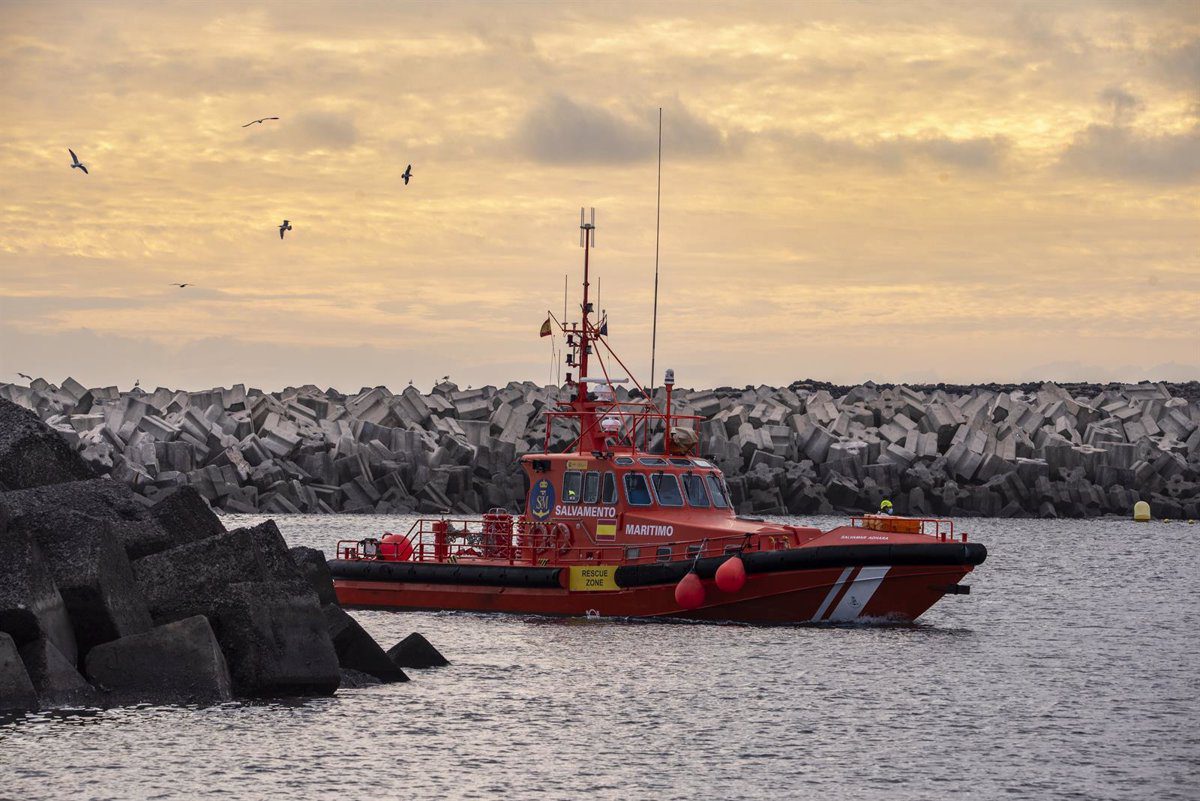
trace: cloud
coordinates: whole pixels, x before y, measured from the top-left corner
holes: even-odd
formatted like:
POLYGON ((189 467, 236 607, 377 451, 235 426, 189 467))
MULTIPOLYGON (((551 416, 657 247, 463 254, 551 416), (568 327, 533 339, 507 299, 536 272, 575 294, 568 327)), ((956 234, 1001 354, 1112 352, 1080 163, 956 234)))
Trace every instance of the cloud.
MULTIPOLYGON (((629 163, 653 158, 657 148, 657 110, 634 118, 623 116, 601 107, 579 104, 560 94, 549 96, 529 110, 518 126, 511 141, 521 153, 538 162, 553 164, 588 162, 593 163, 629 163)), ((729 145, 727 138, 718 128, 696 115, 677 99, 664 108, 664 142, 677 153, 695 156, 711 156, 725 151, 729 145)))
POLYGON ((284 117, 278 121, 270 121, 247 129, 247 140, 252 146, 267 149, 283 148, 293 152, 328 151, 346 150, 358 143, 360 138, 356 123, 349 113, 320 110, 308 110, 284 117))
POLYGON ((778 132, 768 136, 799 166, 822 166, 829 167, 866 166, 896 172, 925 162, 970 171, 989 171, 1000 168, 1011 145, 1010 139, 1004 136, 952 138, 936 132, 928 132, 919 136, 882 137, 859 140, 824 136, 813 131, 796 134, 778 132))
POLYGON ((1131 125, 1143 107, 1140 99, 1120 89, 1108 88, 1101 93, 1100 99, 1111 111, 1111 122, 1107 124, 1094 123, 1079 131, 1061 154, 1059 166, 1074 173, 1114 179, 1160 183, 1188 183, 1200 177, 1200 124, 1185 132, 1155 135, 1139 133, 1131 125))

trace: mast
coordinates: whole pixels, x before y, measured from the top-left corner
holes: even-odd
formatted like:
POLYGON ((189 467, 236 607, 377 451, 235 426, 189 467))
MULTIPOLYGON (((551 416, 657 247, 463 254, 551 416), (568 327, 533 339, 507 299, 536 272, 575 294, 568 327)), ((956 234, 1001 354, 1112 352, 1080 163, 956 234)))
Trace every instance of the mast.
POLYGON ((591 335, 589 328, 588 317, 590 312, 589 291, 590 249, 594 246, 595 208, 591 208, 590 221, 585 222, 584 210, 581 206, 581 245, 585 252, 584 265, 582 314, 579 332, 579 346, 580 350, 578 387, 576 400, 580 403, 587 403, 587 383, 584 379, 588 378, 588 358, 591 335))

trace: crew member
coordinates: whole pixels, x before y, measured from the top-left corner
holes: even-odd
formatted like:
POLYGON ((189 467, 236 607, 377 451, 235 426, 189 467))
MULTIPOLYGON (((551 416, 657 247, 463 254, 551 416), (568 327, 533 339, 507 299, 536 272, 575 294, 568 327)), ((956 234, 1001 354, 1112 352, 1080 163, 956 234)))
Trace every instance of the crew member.
POLYGON ((881 501, 879 513, 883 515, 893 515, 893 505, 891 501, 887 499, 881 501))

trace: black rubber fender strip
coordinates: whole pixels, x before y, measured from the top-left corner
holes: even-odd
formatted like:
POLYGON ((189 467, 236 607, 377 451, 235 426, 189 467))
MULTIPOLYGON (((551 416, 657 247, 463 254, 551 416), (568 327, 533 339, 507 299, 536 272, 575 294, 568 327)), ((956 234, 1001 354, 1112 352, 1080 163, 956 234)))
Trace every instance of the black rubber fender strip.
MULTIPOLYGON (((986 547, 978 543, 938 543, 923 544, 819 546, 773 551, 757 551, 744 553, 742 557, 747 573, 766 573, 808 569, 841 568, 854 566, 941 565, 979 565, 987 558, 986 547)), ((692 568, 692 559, 678 561, 624 566, 615 571, 614 580, 622 588, 646 586, 678 582, 692 568)), ((716 570, 728 557, 719 556, 699 559, 696 563, 696 571, 702 579, 712 578, 716 570)))
POLYGON ((553 567, 478 565, 447 563, 395 562, 370 560, 330 560, 328 564, 333 578, 347 580, 396 582, 532 588, 564 588, 563 568, 553 567))

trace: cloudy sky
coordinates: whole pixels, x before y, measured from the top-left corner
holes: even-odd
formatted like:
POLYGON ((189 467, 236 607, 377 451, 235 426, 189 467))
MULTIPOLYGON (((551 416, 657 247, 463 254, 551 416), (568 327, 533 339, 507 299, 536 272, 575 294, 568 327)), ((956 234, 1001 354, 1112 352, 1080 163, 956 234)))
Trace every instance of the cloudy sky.
POLYGON ((1200 4, 1188 2, 531 3, 66 3, 0 3, 0 380, 16 380, 15 371, 98 384, 204 387, 240 381, 270 389, 290 384, 424 386, 446 373, 461 385, 550 378, 550 345, 536 334, 548 308, 561 310, 564 273, 579 281, 578 208, 597 206, 600 305, 609 310, 613 343, 634 372, 648 374, 654 261, 656 110, 665 109, 658 367, 674 366, 682 385, 782 383, 805 377, 840 380, 1200 379, 1200 4), (69 168, 68 146, 90 167, 90 176, 69 168), (281 243, 276 228, 285 217, 295 227, 281 243), (407 188, 398 177, 410 161, 415 177, 407 188), (266 114, 281 121, 241 128, 266 114))

